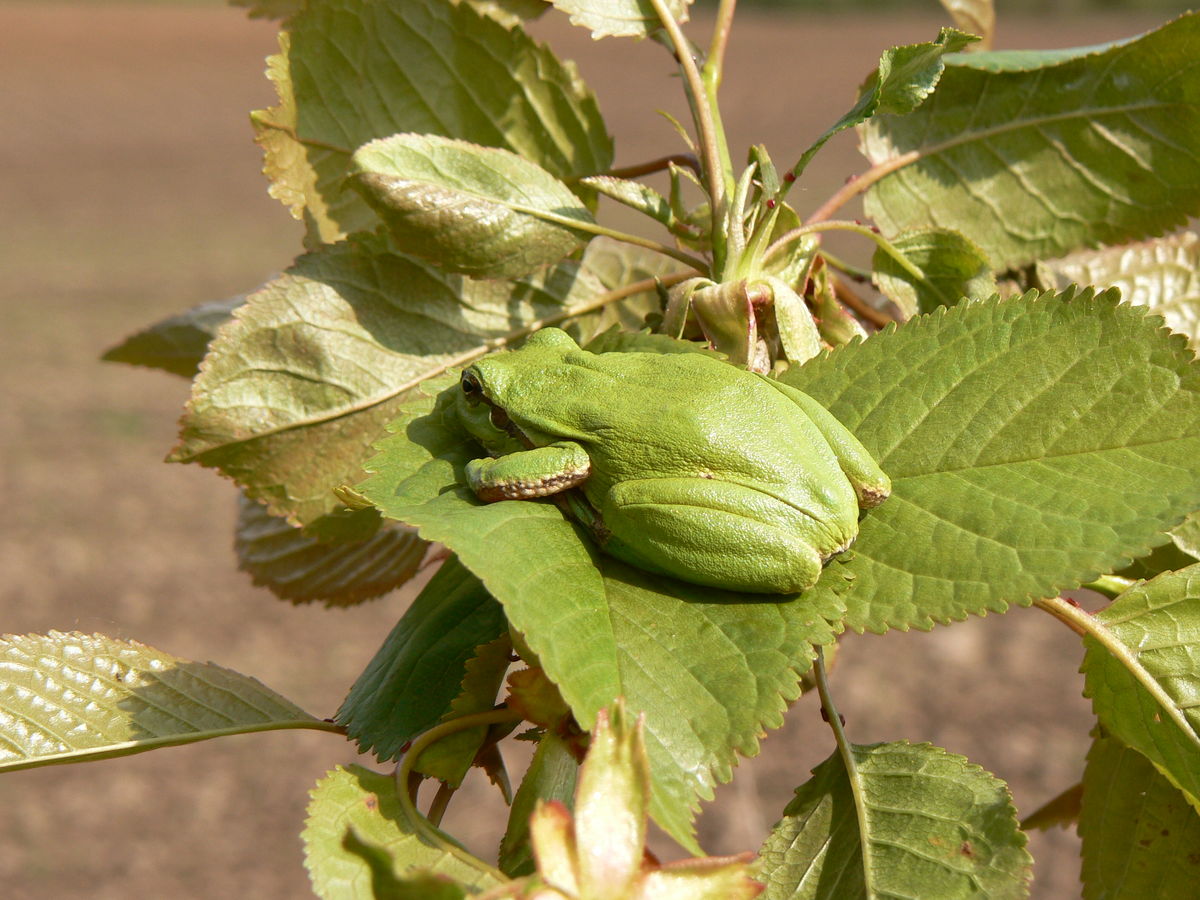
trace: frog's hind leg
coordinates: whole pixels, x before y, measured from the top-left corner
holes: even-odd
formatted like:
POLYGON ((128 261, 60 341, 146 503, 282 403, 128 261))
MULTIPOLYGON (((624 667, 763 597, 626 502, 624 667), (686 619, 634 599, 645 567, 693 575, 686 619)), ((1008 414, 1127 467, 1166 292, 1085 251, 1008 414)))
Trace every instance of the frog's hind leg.
POLYGON ((764 495, 752 489, 701 478, 668 478, 623 482, 611 489, 602 510, 604 525, 611 536, 604 549, 612 555, 645 570, 666 574, 689 582, 736 591, 760 593, 795 593, 809 588, 818 580, 825 561, 816 549, 805 526, 811 524, 799 513, 772 514, 765 509, 764 495))
POLYGON ((771 378, 763 378, 798 405, 818 429, 829 445, 840 467, 853 487, 861 509, 870 509, 883 503, 891 493, 890 479, 867 450, 849 430, 831 413, 807 394, 771 378))

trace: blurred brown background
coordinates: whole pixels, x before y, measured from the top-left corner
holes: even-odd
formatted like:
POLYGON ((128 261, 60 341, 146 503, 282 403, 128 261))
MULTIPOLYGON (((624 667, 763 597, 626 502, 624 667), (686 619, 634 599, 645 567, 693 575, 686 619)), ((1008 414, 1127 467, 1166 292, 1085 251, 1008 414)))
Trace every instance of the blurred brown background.
MULTIPOLYGON (((253 587, 237 570, 231 547, 235 490, 211 471, 163 464, 187 387, 170 375, 99 363, 99 354, 133 330, 191 305, 245 291, 288 264, 299 248, 299 228, 267 193, 246 113, 275 100, 261 70, 275 45, 274 26, 218 6, 0 5, 0 497, 0 632, 79 630, 137 639, 182 657, 216 661, 259 678, 317 715, 330 715, 408 601, 404 591, 347 612, 292 607, 253 587)), ((233 738, 95 764, 12 773, 0 780, 0 893, 9 900, 141 897, 281 899, 309 894, 298 835, 309 788, 330 766, 355 759, 351 747, 332 735, 295 732, 233 738)), ((1017 610, 924 634, 846 638, 834 683, 854 741, 927 740, 970 758, 1011 782, 1020 813, 1027 814, 1078 778, 1091 718, 1077 671, 1081 651, 1074 635, 1035 610, 1017 610)), ((736 29, 722 103, 733 147, 764 141, 783 165, 851 104, 856 87, 888 45, 931 39, 942 22, 932 1, 925 14, 744 15, 736 29)), ((668 55, 652 42, 593 41, 549 15, 535 31, 579 64, 600 98, 623 165, 677 150, 674 134, 655 109, 683 111, 668 55)), ((755 848, 807 771, 833 749, 812 699, 804 699, 700 820, 702 843, 713 854, 755 848)), ((1158 24, 1153 16, 1005 20, 1002 8, 998 47, 1070 46, 1126 36, 1158 24)), ((1060 831, 1033 837, 1037 898, 1077 898, 1074 834, 1060 831)), ((475 783, 456 800, 446 824, 490 856, 496 836, 478 824, 503 815, 492 791, 475 783)), ((806 193, 792 194, 803 213, 863 164, 847 135, 820 156, 806 193)))

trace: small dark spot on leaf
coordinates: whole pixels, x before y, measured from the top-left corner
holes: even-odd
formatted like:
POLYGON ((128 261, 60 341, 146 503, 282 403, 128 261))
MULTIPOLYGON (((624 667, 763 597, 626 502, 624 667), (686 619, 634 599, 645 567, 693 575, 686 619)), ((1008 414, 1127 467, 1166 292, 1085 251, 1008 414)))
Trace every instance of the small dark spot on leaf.
POLYGON ((374 794, 368 794, 363 801, 366 808, 372 811, 378 809, 378 797, 374 794))
POLYGON ((1165 837, 1169 835, 1170 834, 1169 829, 1165 828, 1161 830, 1161 835, 1165 837))
POLYGON ((1146 838, 1138 841, 1139 846, 1145 847, 1149 847, 1153 842, 1154 838, 1146 838))
POLYGON ((1200 853, 1195 852, 1188 854, 1187 858, 1189 865, 1200 865, 1200 853))
POLYGON ((968 841, 963 841, 959 849, 961 855, 968 858, 974 858, 975 854, 972 844, 968 841))

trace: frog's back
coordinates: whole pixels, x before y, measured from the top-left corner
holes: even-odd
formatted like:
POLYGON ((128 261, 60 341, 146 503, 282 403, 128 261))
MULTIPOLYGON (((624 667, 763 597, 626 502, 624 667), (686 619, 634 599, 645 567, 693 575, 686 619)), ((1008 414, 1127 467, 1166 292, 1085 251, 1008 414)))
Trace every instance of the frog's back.
POLYGON ((794 487, 806 495, 821 482, 845 480, 830 447, 801 408, 758 376, 705 354, 582 353, 591 359, 579 361, 598 375, 603 396, 582 397, 577 420, 595 436, 594 449, 621 448, 618 456, 601 462, 617 478, 653 467, 658 472, 686 475, 740 477, 784 490, 794 487))

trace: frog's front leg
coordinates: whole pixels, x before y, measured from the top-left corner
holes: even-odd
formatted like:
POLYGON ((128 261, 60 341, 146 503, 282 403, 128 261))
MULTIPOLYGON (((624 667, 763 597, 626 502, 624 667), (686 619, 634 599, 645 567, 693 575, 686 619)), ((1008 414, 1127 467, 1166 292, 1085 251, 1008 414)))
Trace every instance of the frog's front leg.
POLYGON ((485 502, 504 500, 522 500, 552 495, 578 485, 588 478, 591 468, 589 456, 582 446, 573 442, 563 441, 494 458, 475 459, 467 463, 466 474, 469 485, 478 497, 485 502))
POLYGON ((774 379, 764 378, 799 406, 817 428, 830 446, 842 470, 853 487, 861 509, 869 509, 880 505, 891 495, 891 481, 867 450, 849 430, 830 412, 808 395, 774 379))

